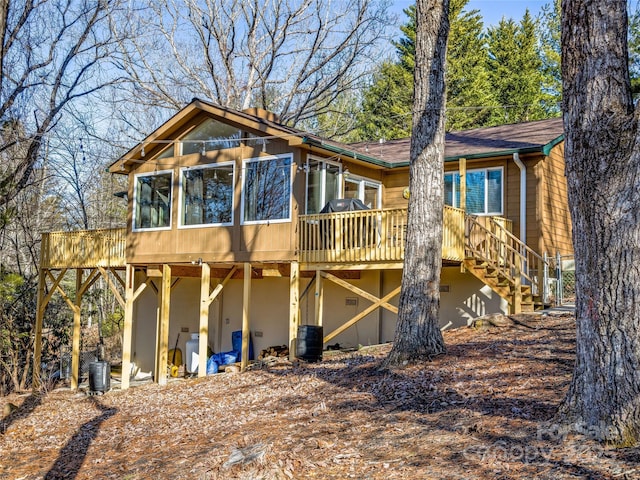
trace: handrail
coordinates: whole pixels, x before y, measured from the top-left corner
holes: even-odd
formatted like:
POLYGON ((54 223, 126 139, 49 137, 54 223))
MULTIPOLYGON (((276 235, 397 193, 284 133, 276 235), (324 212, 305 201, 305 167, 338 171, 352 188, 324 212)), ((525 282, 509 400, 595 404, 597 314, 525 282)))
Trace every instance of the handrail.
MULTIPOLYGON (((404 258, 408 208, 385 209, 299 215, 298 244, 301 263, 323 263, 402 262, 404 258)), ((461 209, 445 206, 443 213, 443 234, 442 259, 460 261, 464 260, 464 213, 461 209)))
POLYGON ((467 216, 466 239, 466 248, 471 255, 480 258, 488 263, 512 283, 520 283, 521 279, 530 285, 533 294, 539 293, 542 281, 539 277, 543 274, 544 266, 547 261, 505 228, 493 217, 488 218, 489 228, 481 223, 476 216, 467 216), (479 245, 474 245, 474 237, 473 233, 477 228, 481 233, 479 245))
POLYGON ((490 217, 492 223, 514 243, 521 247, 527 254, 532 256, 541 262, 545 263, 544 258, 532 249, 518 238, 511 232, 498 223, 494 217, 490 217))

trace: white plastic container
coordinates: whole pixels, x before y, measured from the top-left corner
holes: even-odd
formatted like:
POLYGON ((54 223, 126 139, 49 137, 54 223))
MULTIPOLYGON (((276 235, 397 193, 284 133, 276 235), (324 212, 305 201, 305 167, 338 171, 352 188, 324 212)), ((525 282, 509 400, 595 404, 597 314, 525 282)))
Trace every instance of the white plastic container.
POLYGON ((191 333, 191 340, 186 341, 186 369, 187 373, 198 373, 199 355, 199 333, 191 333))

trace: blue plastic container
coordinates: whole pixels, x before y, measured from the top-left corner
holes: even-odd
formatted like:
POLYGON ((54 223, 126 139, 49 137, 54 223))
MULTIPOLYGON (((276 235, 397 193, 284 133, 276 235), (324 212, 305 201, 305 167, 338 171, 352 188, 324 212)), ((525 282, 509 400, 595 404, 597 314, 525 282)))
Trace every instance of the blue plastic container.
MULTIPOLYGON (((239 356, 238 361, 241 357, 242 341, 242 330, 232 332, 232 350, 238 352, 239 352, 239 356)), ((252 360, 254 359, 254 355, 252 342, 251 335, 249 335, 249 359, 252 360)))

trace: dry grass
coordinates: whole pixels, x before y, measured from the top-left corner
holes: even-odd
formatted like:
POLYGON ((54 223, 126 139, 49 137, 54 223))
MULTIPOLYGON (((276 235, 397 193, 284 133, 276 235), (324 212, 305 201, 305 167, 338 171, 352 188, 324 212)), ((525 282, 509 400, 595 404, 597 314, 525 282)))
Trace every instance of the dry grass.
POLYGON ((640 449, 610 450, 586 438, 559 435, 553 425, 553 415, 570 379, 574 354, 574 321, 569 317, 522 317, 524 325, 480 331, 462 328, 445 333, 449 353, 429 363, 392 371, 380 371, 378 367, 389 346, 369 347, 356 353, 327 355, 322 363, 306 365, 278 365, 241 374, 226 374, 172 383, 165 388, 149 385, 96 397, 57 390, 42 398, 26 397, 0 400, 19 403, 20 408, 3 422, 5 433, 0 436, 0 478, 13 479, 110 479, 182 478, 187 479, 487 479, 625 479, 640 478, 640 449))

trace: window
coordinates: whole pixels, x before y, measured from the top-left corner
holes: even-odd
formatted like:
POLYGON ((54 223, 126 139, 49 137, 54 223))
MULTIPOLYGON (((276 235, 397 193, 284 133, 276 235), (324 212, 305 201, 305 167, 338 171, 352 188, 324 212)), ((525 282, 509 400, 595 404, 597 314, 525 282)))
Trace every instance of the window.
POLYGON ((242 206, 242 223, 259 222, 289 221, 291 217, 291 171, 292 159, 291 155, 280 155, 246 160, 244 162, 242 206))
POLYGON ((341 165, 320 160, 316 158, 310 157, 307 162, 306 167, 307 174, 306 177, 307 184, 306 195, 306 213, 311 214, 318 213, 329 201, 340 197, 340 179, 341 165))
POLYGON ((207 119, 181 138, 182 144, 182 155, 184 155, 201 152, 203 149, 206 151, 232 148, 238 146, 241 135, 241 131, 237 128, 212 119, 207 119))
POLYGON ((134 181, 134 209, 133 230, 154 229, 166 229, 171 227, 171 200, 172 178, 173 174, 170 170, 151 174, 140 174, 135 176, 134 181))
MULTIPOLYGON (((503 169, 501 168, 470 170, 466 172, 466 208, 467 212, 473 214, 498 215, 502 215, 503 211, 503 169)), ((444 173, 445 195, 445 204, 455 207, 460 207, 460 176, 458 172, 444 173)))
POLYGON ((345 178, 344 193, 344 198, 356 198, 362 201, 365 205, 371 209, 380 209, 382 202, 382 187, 380 183, 359 177, 350 176, 345 178))
POLYGON ((181 226, 232 225, 233 205, 233 192, 234 170, 233 162, 211 166, 203 166, 181 169, 181 226))

